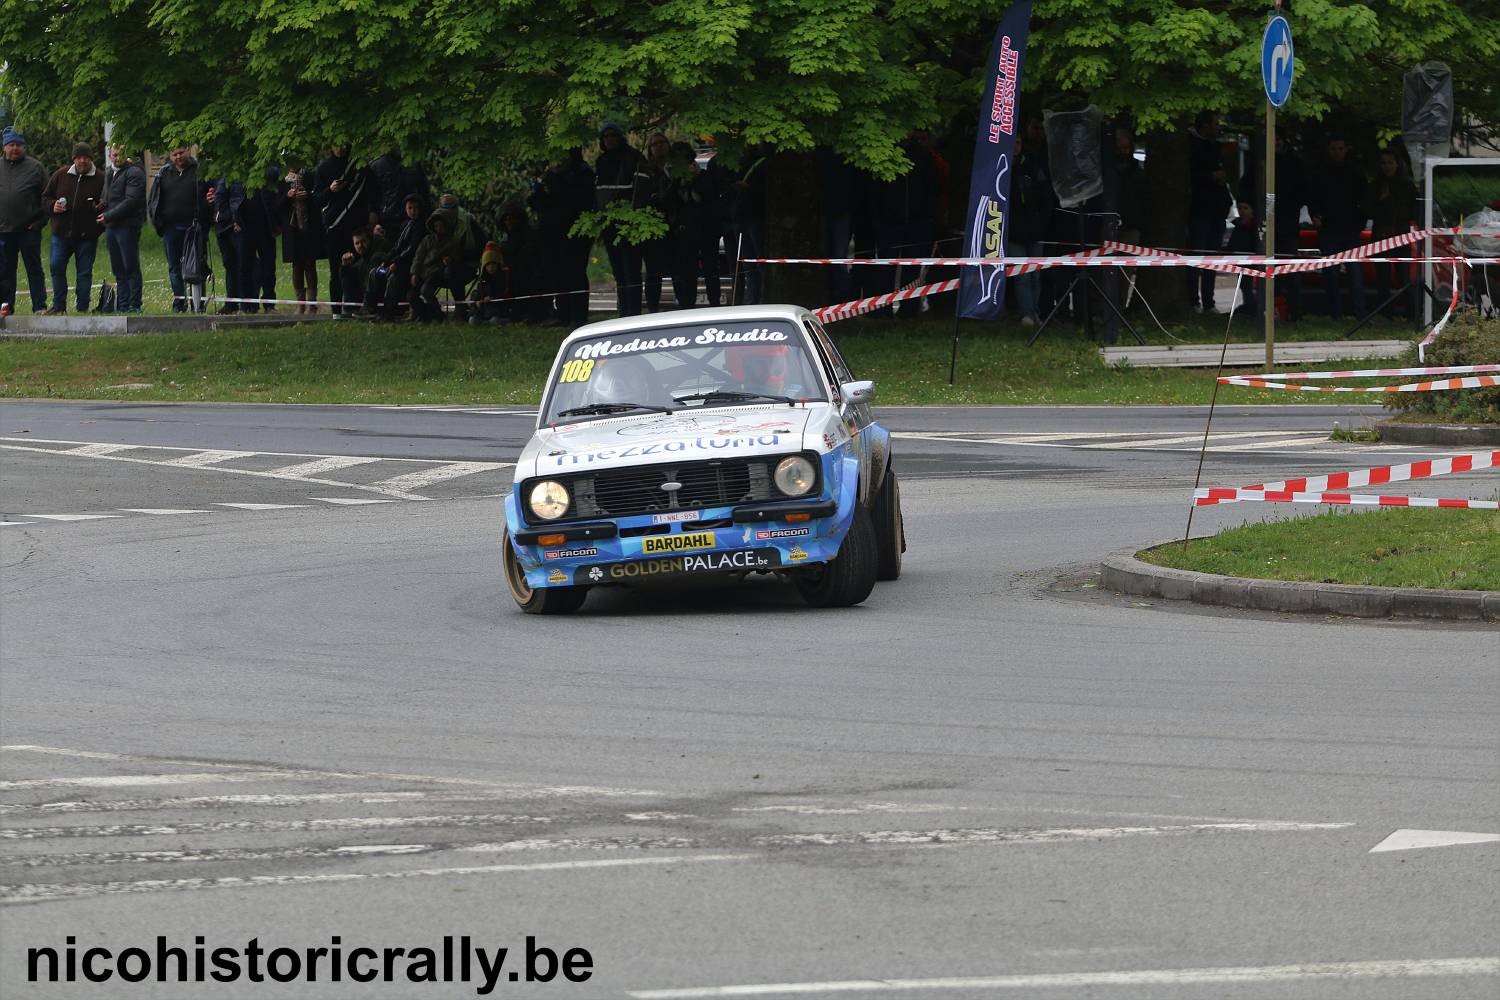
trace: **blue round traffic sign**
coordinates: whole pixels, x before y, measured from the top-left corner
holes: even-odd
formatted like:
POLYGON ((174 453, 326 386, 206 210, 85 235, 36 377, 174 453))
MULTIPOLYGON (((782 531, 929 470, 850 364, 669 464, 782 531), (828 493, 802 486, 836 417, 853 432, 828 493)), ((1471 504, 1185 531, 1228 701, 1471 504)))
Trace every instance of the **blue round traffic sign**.
POLYGON ((1293 43, 1289 25, 1284 17, 1277 15, 1268 22, 1263 38, 1262 53, 1262 76, 1265 93, 1272 106, 1279 108, 1286 102, 1291 91, 1294 73, 1293 43))

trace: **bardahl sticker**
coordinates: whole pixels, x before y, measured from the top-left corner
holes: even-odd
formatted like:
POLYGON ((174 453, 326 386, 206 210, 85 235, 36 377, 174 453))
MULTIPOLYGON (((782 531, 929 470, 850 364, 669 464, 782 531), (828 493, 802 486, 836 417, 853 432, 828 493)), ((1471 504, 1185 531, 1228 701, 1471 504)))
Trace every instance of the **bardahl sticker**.
POLYGON ((713 531, 645 536, 642 541, 642 552, 649 554, 657 554, 714 548, 716 544, 716 537, 713 531))

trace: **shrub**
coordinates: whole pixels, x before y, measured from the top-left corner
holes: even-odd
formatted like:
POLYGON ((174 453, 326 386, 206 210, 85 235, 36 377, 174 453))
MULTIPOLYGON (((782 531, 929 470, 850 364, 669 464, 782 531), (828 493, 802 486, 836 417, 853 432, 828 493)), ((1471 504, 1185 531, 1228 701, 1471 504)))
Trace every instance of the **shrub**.
MULTIPOLYGON (((1465 308, 1455 313, 1448 325, 1426 352, 1426 362, 1419 362, 1416 344, 1412 345, 1401 358, 1401 367, 1450 366, 1500 363, 1500 320, 1484 319, 1477 309, 1465 308)), ((1500 423, 1500 387, 1432 392, 1389 394, 1382 401, 1388 409, 1430 420, 1459 423, 1500 423)))

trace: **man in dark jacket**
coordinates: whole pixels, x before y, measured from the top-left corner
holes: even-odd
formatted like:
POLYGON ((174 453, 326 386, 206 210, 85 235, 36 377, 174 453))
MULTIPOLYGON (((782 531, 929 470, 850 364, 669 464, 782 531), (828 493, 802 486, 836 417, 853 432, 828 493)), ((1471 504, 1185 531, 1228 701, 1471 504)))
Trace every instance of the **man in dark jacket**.
MULTIPOLYGON (((1047 149, 1044 139, 1038 139, 1034 130, 1016 137, 1017 160, 1011 188, 1009 232, 1006 238, 1006 249, 1011 255, 1031 257, 1045 255, 1044 241, 1049 231, 1057 201, 1051 182, 1047 149)), ((1012 281, 1022 325, 1031 326, 1039 321, 1041 282, 1041 274, 1034 271, 1015 277, 1012 281)))
MULTIPOLYGON (((893 257, 927 256, 932 253, 939 191, 939 180, 930 152, 912 135, 902 142, 902 150, 911 162, 911 166, 905 174, 891 181, 879 183, 874 192, 874 210, 876 223, 877 255, 882 258, 893 257)), ((897 289, 901 271, 899 267, 881 267, 878 280, 881 294, 897 289)), ((920 316, 917 309, 910 309, 903 316, 920 316)), ((888 308, 877 311, 877 315, 890 315, 893 311, 888 308)))
POLYGON ((91 147, 81 142, 73 147, 71 163, 58 169, 49 179, 42 197, 44 210, 50 218, 52 235, 50 261, 53 288, 52 305, 46 314, 59 315, 67 312, 67 265, 69 258, 75 259, 76 279, 75 301, 79 312, 86 313, 90 306, 92 274, 98 239, 104 229, 99 219, 104 198, 104 174, 94 165, 91 147))
MULTIPOLYGON (((1228 184, 1218 135, 1220 124, 1218 113, 1203 110, 1196 116, 1193 128, 1190 132, 1191 146, 1189 225, 1189 247, 1210 254, 1216 254, 1222 249, 1225 236, 1226 220, 1233 201, 1228 184)), ((1216 312, 1214 297, 1215 272, 1200 270, 1192 291, 1193 304, 1204 312, 1216 312)))
POLYGON ((253 295, 253 288, 247 288, 244 279, 245 244, 241 216, 247 195, 243 182, 219 178, 213 184, 211 195, 214 227, 223 265, 225 296, 226 300, 218 311, 221 315, 249 311, 249 304, 238 301, 253 295))
POLYGON ((45 283, 41 274, 39 255, 40 228, 45 218, 42 202, 42 193, 48 181, 47 171, 39 161, 26 155, 25 135, 7 126, 3 133, 3 157, 0 161, 0 303, 16 307, 16 281, 18 260, 26 258, 33 309, 37 313, 45 310, 45 283))
MULTIPOLYGON (((597 209, 602 210, 617 202, 635 208, 644 206, 650 193, 651 173, 642 154, 628 144, 620 126, 612 122, 604 122, 600 131, 601 152, 595 163, 597 209)), ((619 317, 640 315, 642 306, 642 255, 638 247, 625 241, 613 226, 605 230, 602 236, 617 288, 617 310, 619 317)))
POLYGON ((139 244, 146 213, 146 177, 143 169, 120 146, 112 146, 108 152, 113 170, 108 174, 104 206, 98 220, 105 228, 105 239, 117 288, 117 310, 123 313, 138 313, 142 311, 143 283, 139 252, 139 244))
POLYGON ((197 162, 187 147, 178 147, 169 152, 169 161, 161 167, 148 195, 147 218, 161 236, 168 267, 169 280, 173 293, 173 312, 185 312, 187 307, 186 291, 181 268, 184 244, 190 226, 195 222, 207 222, 213 216, 207 198, 207 185, 199 180, 197 162))
POLYGON ((352 302, 355 296, 361 303, 368 302, 370 293, 376 284, 381 282, 381 276, 377 273, 380 265, 389 255, 392 246, 384 238, 374 236, 369 229, 360 229, 351 236, 351 248, 341 255, 342 280, 344 289, 351 297, 352 302))
MULTIPOLYGON (((1310 184, 1308 206, 1314 225, 1319 231, 1319 250, 1325 256, 1353 248, 1359 244, 1366 216, 1366 178, 1356 165, 1348 160, 1348 145, 1341 136, 1331 135, 1327 143, 1328 158, 1310 184)), ((1336 320, 1342 318, 1341 273, 1348 275, 1356 317, 1363 317, 1366 310, 1361 264, 1353 263, 1324 269, 1326 291, 1331 317, 1336 320)))
MULTIPOLYGON (((1395 147, 1380 151, 1379 169, 1370 191, 1369 208, 1373 224, 1372 239, 1376 241, 1401 235, 1410 231, 1418 222, 1416 187, 1408 176, 1403 162, 1395 147)), ((1410 264, 1376 266, 1377 292, 1380 303, 1384 303, 1388 295, 1392 278, 1399 284, 1406 284, 1411 271, 1410 264)), ((1405 307, 1413 317, 1419 300, 1417 288, 1412 288, 1409 300, 1405 307)), ((1380 256, 1409 256, 1408 248, 1396 248, 1380 256)))
MULTIPOLYGON (((330 272, 330 285, 333 315, 336 319, 342 315, 344 299, 340 261, 343 253, 351 246, 353 232, 371 225, 371 187, 369 171, 353 163, 348 145, 334 145, 329 156, 317 166, 313 197, 321 212, 330 272)), ((351 298, 348 304, 352 307, 359 303, 351 298)))
POLYGON ((568 235, 579 216, 593 208, 595 196, 595 175, 582 158, 581 149, 575 147, 545 171, 534 187, 528 201, 536 215, 543 261, 540 283, 542 291, 557 293, 553 306, 556 319, 566 325, 577 326, 587 321, 589 288, 587 270, 592 240, 568 235))
MULTIPOLYGON (((276 276, 278 262, 276 240, 279 228, 276 203, 280 179, 280 170, 273 166, 265 171, 263 185, 247 192, 235 216, 241 235, 241 273, 240 284, 245 297, 266 300, 258 304, 268 312, 274 311, 276 276)), ((257 312, 257 303, 244 303, 241 311, 257 312)))

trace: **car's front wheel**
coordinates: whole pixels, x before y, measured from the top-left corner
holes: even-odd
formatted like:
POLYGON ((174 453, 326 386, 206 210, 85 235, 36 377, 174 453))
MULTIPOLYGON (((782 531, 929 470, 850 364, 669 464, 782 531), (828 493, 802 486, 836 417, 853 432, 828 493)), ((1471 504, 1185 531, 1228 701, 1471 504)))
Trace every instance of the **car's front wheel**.
POLYGON ((870 595, 876 582, 878 559, 876 534, 868 511, 860 506, 855 512, 851 526, 836 557, 829 563, 802 571, 795 580, 799 591, 808 604, 817 607, 845 607, 861 603, 870 595))
POLYGON ((585 586, 575 586, 544 588, 532 588, 527 584, 525 570, 521 565, 507 530, 502 539, 504 571, 509 591, 517 606, 524 612, 530 614, 566 614, 578 610, 584 602, 589 588, 585 586))

